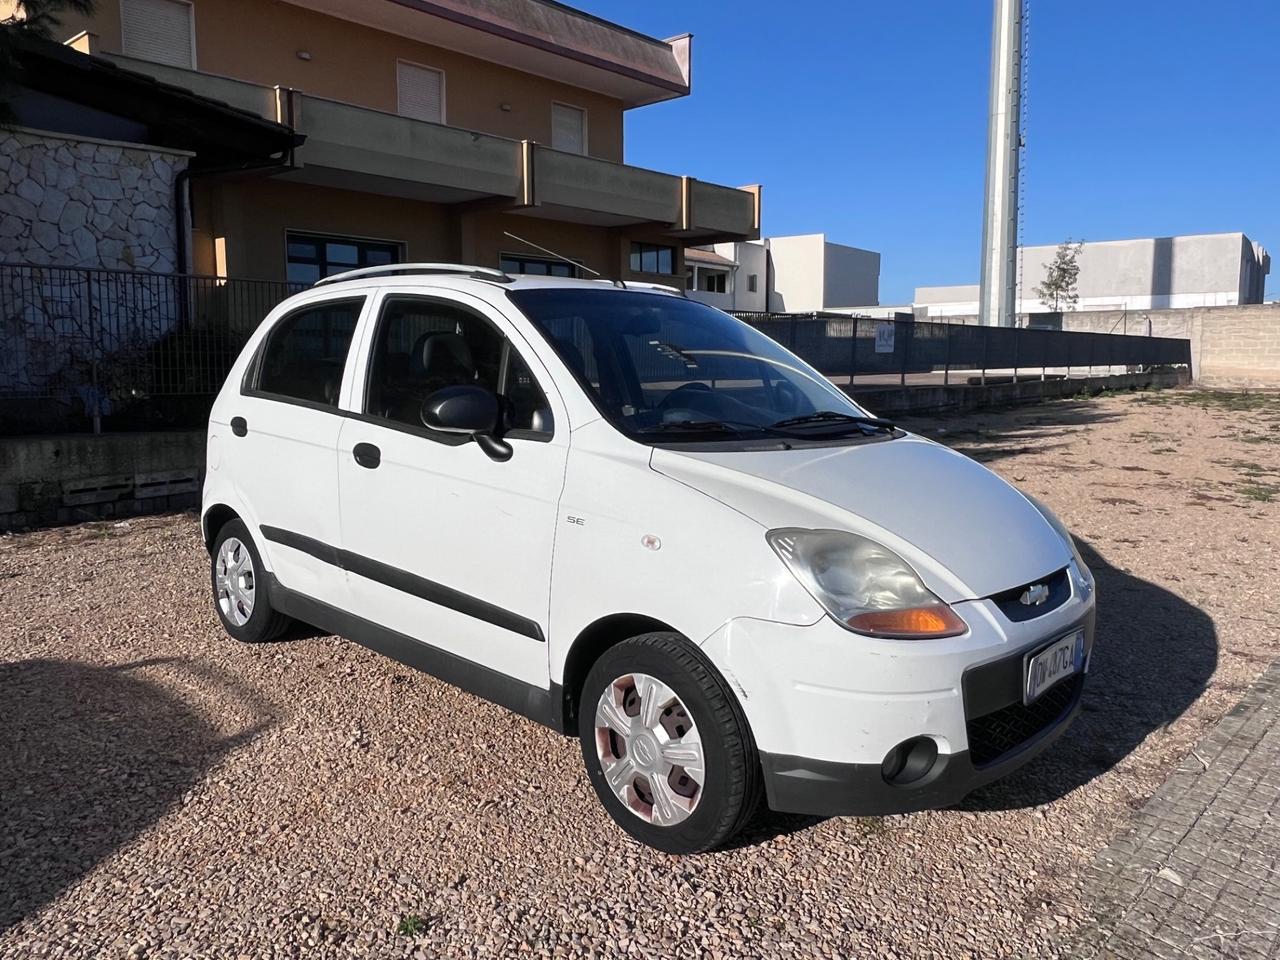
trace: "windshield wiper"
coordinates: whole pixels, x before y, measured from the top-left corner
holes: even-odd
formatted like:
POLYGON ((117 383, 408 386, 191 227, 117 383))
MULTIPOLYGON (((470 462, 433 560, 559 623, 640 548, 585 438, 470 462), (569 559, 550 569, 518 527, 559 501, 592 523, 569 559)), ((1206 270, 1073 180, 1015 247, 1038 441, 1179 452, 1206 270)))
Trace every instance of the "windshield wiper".
POLYGON ((698 421, 688 420, 666 421, 636 431, 642 434, 653 432, 675 431, 698 432, 727 432, 739 436, 754 432, 785 439, 782 444, 788 449, 792 448, 785 441, 797 439, 797 435, 769 426, 744 421, 730 420, 698 421))
POLYGON ((780 420, 771 425, 775 428, 780 428, 807 425, 811 424, 836 423, 870 427, 888 431, 896 429, 894 424, 890 421, 879 418, 856 416, 833 411, 821 411, 813 413, 780 420))
POLYGON ((694 432, 727 432, 737 434, 741 432, 736 428, 722 421, 706 420, 702 421, 686 420, 662 421, 661 422, 647 427, 639 428, 636 432, 644 434, 671 431, 694 432))

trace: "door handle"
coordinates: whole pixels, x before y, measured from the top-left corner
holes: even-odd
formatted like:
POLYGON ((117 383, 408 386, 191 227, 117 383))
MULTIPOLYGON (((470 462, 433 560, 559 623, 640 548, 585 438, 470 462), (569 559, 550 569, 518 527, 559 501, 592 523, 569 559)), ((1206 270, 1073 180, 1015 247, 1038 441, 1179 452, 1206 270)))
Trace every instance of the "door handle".
POLYGON ((355 461, 361 466, 370 469, 376 469, 380 463, 381 453, 378 447, 370 443, 362 442, 355 444, 352 451, 355 461))
POLYGON ((236 416, 231 419, 230 424, 231 429, 234 435, 238 437, 243 437, 248 433, 247 422, 244 417, 236 416))

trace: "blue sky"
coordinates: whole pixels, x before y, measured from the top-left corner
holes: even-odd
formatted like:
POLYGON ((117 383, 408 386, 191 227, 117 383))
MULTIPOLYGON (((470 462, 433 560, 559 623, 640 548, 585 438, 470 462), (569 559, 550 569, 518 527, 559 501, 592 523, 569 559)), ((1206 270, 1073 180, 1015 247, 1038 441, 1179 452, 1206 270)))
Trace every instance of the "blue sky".
MULTIPOLYGON (((628 162, 733 185, 762 182, 766 234, 826 232, 831 239, 882 253, 881 303, 909 302, 915 285, 977 282, 981 232, 991 8, 989 0, 779 2, 775 0, 579 0, 578 7, 657 37, 694 33, 693 96, 632 111, 626 129, 628 162)), ((1053 244, 1068 236, 1093 240, 1241 230, 1271 250, 1277 263, 1267 284, 1268 297, 1280 296, 1280 4, 1276 0, 1029 0, 1029 99, 1023 241, 1053 244)))

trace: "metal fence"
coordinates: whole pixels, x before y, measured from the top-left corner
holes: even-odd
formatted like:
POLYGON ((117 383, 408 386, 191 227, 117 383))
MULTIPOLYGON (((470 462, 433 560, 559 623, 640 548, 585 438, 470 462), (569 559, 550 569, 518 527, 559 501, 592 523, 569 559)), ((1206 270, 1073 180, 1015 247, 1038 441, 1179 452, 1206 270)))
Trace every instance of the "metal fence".
POLYGON ((209 406, 246 339, 273 306, 302 287, 289 283, 79 268, 0 264, 0 435, 200 427, 206 422, 209 406))
POLYGON ((826 313, 794 314, 738 313, 734 314, 805 359, 834 382, 855 387, 863 386, 986 383, 1014 378, 1082 377, 1155 367, 1190 364, 1190 342, 1184 339, 1110 334, 1021 327, 993 327, 904 320, 881 320, 826 313))
MULTIPOLYGON (((281 282, 0 263, 0 435, 193 428, 204 426, 211 402, 247 338, 271 309, 302 286, 281 282)), ((856 318, 834 314, 737 314, 743 319, 804 358, 835 382, 857 388, 888 384, 988 382, 995 378, 1068 376, 1190 363, 1189 341, 1178 339, 856 318)))

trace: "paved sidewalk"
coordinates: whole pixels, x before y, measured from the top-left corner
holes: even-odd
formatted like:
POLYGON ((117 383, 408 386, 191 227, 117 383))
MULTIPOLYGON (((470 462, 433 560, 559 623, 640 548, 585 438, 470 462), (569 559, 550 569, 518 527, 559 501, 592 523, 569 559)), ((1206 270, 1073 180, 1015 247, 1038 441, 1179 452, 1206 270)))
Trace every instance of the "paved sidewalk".
POLYGON ((1240 703, 1220 722, 1137 815, 1136 827, 1100 854, 1085 885, 1098 904, 1099 924, 1067 950, 1074 957, 1157 958, 1280 958, 1280 665, 1277 661, 1253 685, 1240 703))

